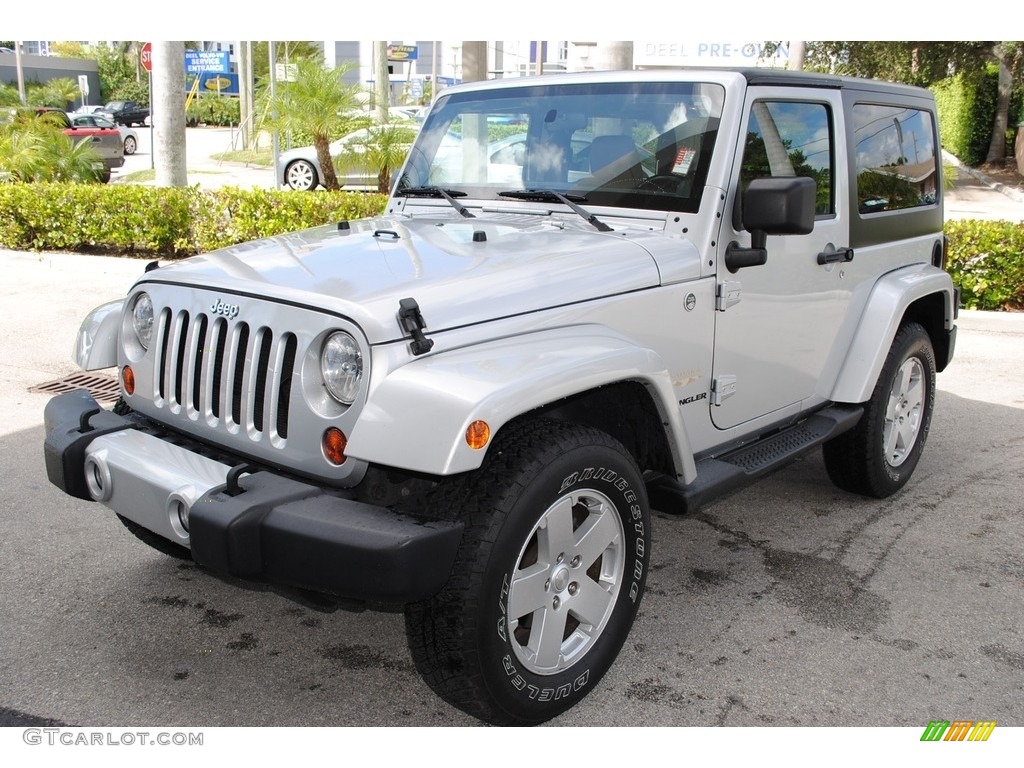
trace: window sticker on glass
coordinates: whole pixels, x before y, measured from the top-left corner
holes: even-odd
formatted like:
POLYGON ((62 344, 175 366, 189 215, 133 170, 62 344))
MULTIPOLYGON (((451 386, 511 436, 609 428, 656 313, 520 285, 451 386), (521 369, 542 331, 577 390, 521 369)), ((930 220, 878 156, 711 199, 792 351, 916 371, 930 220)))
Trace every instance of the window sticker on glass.
POLYGON ((681 147, 678 152, 675 159, 672 171, 674 173, 683 175, 687 174, 692 163, 696 155, 696 150, 692 148, 681 147))

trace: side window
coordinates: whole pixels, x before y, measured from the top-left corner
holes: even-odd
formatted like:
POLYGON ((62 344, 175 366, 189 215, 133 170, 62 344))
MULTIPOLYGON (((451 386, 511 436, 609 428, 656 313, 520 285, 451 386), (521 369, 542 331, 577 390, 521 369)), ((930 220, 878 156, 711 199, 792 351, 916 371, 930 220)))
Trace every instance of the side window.
POLYGON ((835 165, 831 111, 827 105, 818 103, 778 101, 758 101, 753 104, 748 125, 741 169, 740 188, 745 189, 755 178, 795 176, 812 178, 817 184, 816 214, 820 216, 834 213, 833 169, 835 165))
POLYGON ((927 112, 903 107, 857 103, 852 110, 856 145, 855 155, 858 210, 862 214, 904 209, 936 203, 937 175, 936 143, 932 115, 927 112))

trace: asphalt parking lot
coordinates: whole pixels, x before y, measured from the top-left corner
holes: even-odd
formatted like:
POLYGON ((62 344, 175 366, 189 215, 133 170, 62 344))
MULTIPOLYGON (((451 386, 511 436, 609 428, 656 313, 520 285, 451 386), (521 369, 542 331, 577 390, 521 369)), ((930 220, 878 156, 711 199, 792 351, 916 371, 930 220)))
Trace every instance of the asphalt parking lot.
MULTIPOLYGON (((654 515, 652 571, 638 621, 615 666, 592 694, 552 726, 914 726, 938 719, 996 720, 1002 726, 1024 726, 1024 389, 1024 313, 962 312, 955 361, 939 378, 935 417, 924 456, 909 487, 882 502, 851 496, 831 487, 817 453, 796 462, 759 484, 689 517, 654 515)), ((4 458, 0 484, 0 719, 10 725, 144 726, 471 726, 477 723, 434 697, 412 669, 399 613, 318 612, 268 592, 241 590, 139 544, 104 508, 66 497, 47 482, 42 460, 42 409, 49 396, 28 389, 75 371, 68 354, 79 322, 90 307, 123 295, 145 262, 112 258, 0 251, 0 294, 5 308, 0 349, 0 454, 4 458)))

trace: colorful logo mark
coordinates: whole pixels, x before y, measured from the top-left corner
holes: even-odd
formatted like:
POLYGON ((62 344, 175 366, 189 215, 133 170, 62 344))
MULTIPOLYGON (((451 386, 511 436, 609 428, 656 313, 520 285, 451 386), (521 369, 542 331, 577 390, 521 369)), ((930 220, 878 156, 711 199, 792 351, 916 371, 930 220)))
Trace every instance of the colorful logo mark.
POLYGON ((997 724, 996 721, 930 721, 921 737, 920 741, 987 741, 997 724))

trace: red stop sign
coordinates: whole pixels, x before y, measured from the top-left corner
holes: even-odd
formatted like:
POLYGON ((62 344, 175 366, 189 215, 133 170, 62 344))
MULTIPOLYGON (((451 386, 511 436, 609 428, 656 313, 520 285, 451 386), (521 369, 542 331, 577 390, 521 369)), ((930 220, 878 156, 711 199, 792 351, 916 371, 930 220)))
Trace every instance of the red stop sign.
POLYGON ((151 43, 147 42, 142 47, 140 51, 140 63, 147 72, 152 72, 152 48, 151 43))

